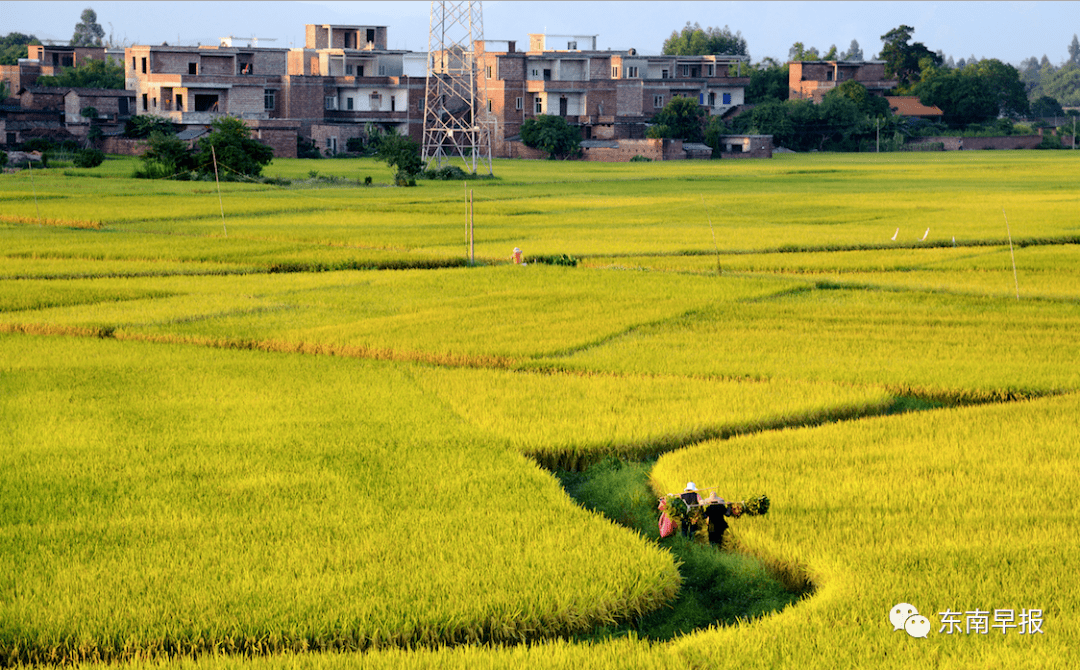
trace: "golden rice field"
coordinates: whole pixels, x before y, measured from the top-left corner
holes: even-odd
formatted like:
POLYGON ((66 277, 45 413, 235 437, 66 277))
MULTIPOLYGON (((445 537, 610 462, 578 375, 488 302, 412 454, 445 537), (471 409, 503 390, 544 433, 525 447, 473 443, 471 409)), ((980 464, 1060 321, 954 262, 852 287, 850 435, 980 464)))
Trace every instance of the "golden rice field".
POLYGON ((97 170, 53 169, 0 177, 0 665, 189 668, 742 668, 1071 668, 1080 647, 1080 599, 1072 585, 1080 566, 1080 275, 1080 159, 1066 151, 778 156, 772 160, 614 164, 496 161, 494 179, 392 188, 386 167, 368 160, 275 161, 266 171, 293 184, 222 184, 220 205, 214 183, 133 181, 131 160, 112 158, 97 170), (773 502, 767 517, 733 520, 731 549, 757 558, 784 582, 812 584, 811 593, 782 611, 657 642, 630 636, 575 642, 594 629, 668 607, 683 583, 675 557, 661 544, 576 505, 545 467, 582 467, 609 455, 657 459, 650 478, 657 497, 693 480, 733 497, 763 490, 773 502), (908 602, 930 621, 925 640, 894 629, 889 610, 908 602), (474 189, 477 267, 465 264, 463 195, 474 189), (578 267, 510 264, 515 245, 529 255, 570 254, 578 267), (936 403, 938 409, 900 412, 910 398, 936 403), (311 171, 343 178, 337 185, 306 179, 311 171))

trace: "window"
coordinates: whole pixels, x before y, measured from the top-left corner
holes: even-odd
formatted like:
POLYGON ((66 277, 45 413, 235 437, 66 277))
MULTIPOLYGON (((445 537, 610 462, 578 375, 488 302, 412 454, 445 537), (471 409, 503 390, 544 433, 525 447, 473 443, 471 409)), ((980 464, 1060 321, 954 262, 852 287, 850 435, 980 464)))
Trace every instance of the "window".
POLYGON ((690 68, 688 65, 684 65, 683 67, 682 65, 682 76, 685 77, 689 77, 690 75, 690 68))
POLYGON ((142 94, 142 107, 143 111, 148 111, 148 95, 146 94, 142 94))
POLYGON ((152 104, 155 109, 159 106, 158 105, 157 98, 156 97, 152 99, 152 104))
POLYGON ((654 108, 663 108, 664 104, 664 95, 654 95, 654 108))
POLYGON ((732 102, 731 93, 723 93, 722 96, 722 100, 724 105, 728 105, 732 104, 732 102))
POLYGON ((551 75, 551 69, 544 69, 543 72, 543 79, 546 81, 551 80, 552 76, 551 75))
POLYGON ((491 66, 487 66, 486 69, 486 76, 489 80, 493 78, 493 67, 491 66))
POLYGON ((131 68, 133 72, 136 71, 137 67, 136 63, 136 59, 133 55, 132 60, 132 66, 131 68))
POLYGON ((337 110, 337 96, 324 96, 324 108, 327 110, 337 110))
POLYGON ((198 75, 198 66, 197 62, 189 62, 188 65, 188 75, 198 75))
POLYGON ((538 77, 539 75, 539 70, 537 69, 532 69, 531 72, 531 76, 534 77, 538 77))
POLYGON ((350 64, 346 64, 346 74, 349 75, 353 75, 354 73, 354 66, 350 64))
POLYGON ((577 42, 575 41, 568 41, 568 44, 567 49, 570 50, 577 50, 577 42))
POLYGON ((354 98, 352 97, 347 97, 346 100, 346 106, 347 110, 353 110, 354 108, 354 98))
POLYGON ((148 58, 145 57, 141 58, 141 70, 143 74, 147 73, 147 59, 148 58))
POLYGON ((661 71, 661 79, 665 79, 669 78, 669 70, 665 69, 664 69, 662 70, 661 71))
POLYGON ((517 97, 515 101, 515 109, 519 111, 523 109, 523 98, 521 97, 517 97))
MULTIPOLYGON (((183 111, 183 94, 176 94, 175 98, 176 102, 176 107, 177 111, 183 111)), ((120 100, 126 103, 126 100, 122 99, 120 100)), ((126 105, 122 105, 122 107, 126 107, 126 105)))
POLYGON ((396 96, 392 95, 390 97, 390 111, 392 112, 396 111, 396 96))
POLYGON ((379 76, 385 76, 386 72, 386 67, 384 64, 380 64, 379 67, 379 76))
POLYGON ((626 66, 626 74, 628 78, 638 78, 638 67, 634 66, 626 66))
POLYGON ((275 91, 267 89, 264 92, 264 110, 273 110, 275 107, 275 91))
POLYGON ((618 66, 612 66, 611 72, 611 76, 614 80, 619 78, 619 70, 618 66))
POLYGON ((534 107, 535 114, 543 114, 542 98, 538 96, 535 99, 535 109, 534 107))
POLYGON ((708 77, 713 77, 715 73, 715 66, 711 64, 710 64, 706 66, 706 72, 708 77))

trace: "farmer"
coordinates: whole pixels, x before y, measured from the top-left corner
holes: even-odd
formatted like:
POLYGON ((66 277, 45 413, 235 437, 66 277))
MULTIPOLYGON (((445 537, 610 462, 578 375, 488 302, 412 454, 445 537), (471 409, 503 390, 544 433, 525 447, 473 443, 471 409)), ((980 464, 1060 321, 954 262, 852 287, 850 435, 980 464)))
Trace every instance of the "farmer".
POLYGON ((727 512, 727 506, 725 501, 714 492, 703 502, 707 505, 704 513, 708 523, 708 534, 710 543, 718 545, 722 544, 724 534, 728 528, 728 524, 726 520, 727 512))
POLYGON ((698 524, 691 524, 689 520, 689 511, 692 509, 701 505, 701 500, 694 482, 688 482, 684 491, 680 496, 687 506, 687 513, 682 520, 682 532, 684 537, 692 537, 698 531, 698 524))

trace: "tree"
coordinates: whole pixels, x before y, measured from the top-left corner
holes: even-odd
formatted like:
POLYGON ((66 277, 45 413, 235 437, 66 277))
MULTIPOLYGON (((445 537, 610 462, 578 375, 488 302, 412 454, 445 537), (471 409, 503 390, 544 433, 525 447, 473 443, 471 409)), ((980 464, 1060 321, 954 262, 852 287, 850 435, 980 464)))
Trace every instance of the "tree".
POLYGON ((1049 117, 1064 116, 1064 111, 1062 105, 1055 99, 1046 95, 1040 97, 1031 103, 1031 112, 1033 116, 1040 117, 1049 117))
POLYGON ((74 34, 70 42, 70 46, 102 46, 102 38, 105 34, 104 30, 97 22, 97 16, 95 10, 88 8, 81 13, 80 22, 76 25, 74 34))
POLYGON ((998 109, 997 114, 1004 117, 1013 118, 1019 117, 1027 114, 1029 110, 1029 103, 1025 88, 1018 71, 1011 65, 1003 63, 996 59, 984 59, 974 66, 974 75, 980 77, 986 84, 996 99, 998 109))
POLYGON ((1080 67, 1080 41, 1078 38, 1077 34, 1074 34, 1072 41, 1068 47, 1069 58, 1069 62, 1080 67))
POLYGON ((672 98, 662 110, 653 117, 652 124, 647 133, 647 137, 654 138, 680 139, 687 142, 702 142, 704 135, 703 125, 707 116, 707 111, 692 98, 680 96, 672 98))
POLYGON ((86 168, 92 168, 101 165, 105 159, 105 155, 103 151, 95 148, 85 148, 77 150, 73 158, 73 163, 75 167, 86 168))
POLYGON ((745 103, 750 104, 758 104, 770 100, 784 101, 788 99, 789 93, 789 68, 787 64, 780 65, 773 62, 768 63, 763 62, 750 72, 750 81, 745 91, 745 103))
POLYGON ((195 156, 195 169, 203 175, 215 174, 215 160, 217 167, 217 174, 223 179, 233 179, 241 177, 259 177, 262 167, 270 163, 273 158, 273 148, 250 138, 250 128, 239 119, 232 117, 223 117, 212 121, 213 132, 198 142, 198 150, 195 156))
POLYGON ((841 56, 841 60, 850 61, 860 61, 864 60, 863 52, 857 40, 853 39, 847 51, 841 56))
POLYGON ((794 136, 794 126, 787 112, 786 104, 778 101, 767 101, 758 105, 748 114, 739 115, 738 119, 748 116, 750 121, 749 127, 744 127, 744 131, 750 134, 760 134, 773 135, 776 146, 791 147, 794 136))
POLYGON ((1080 66, 1069 63, 1043 77, 1041 88, 1044 94, 1052 97, 1059 101, 1063 106, 1080 106, 1080 66))
POLYGON ((149 138, 155 131, 165 135, 175 135, 176 129, 172 122, 166 118, 154 115, 145 114, 134 116, 126 121, 125 125, 124 136, 131 138, 149 138))
POLYGON ((673 31, 670 37, 664 42, 662 53, 666 55, 707 55, 724 54, 749 56, 747 41, 742 37, 741 32, 732 33, 726 24, 723 28, 709 27, 703 30, 698 23, 691 24, 689 20, 681 31, 673 31))
POLYGON ((829 50, 825 54, 822 59, 828 61, 834 61, 839 59, 837 48, 835 44, 830 46, 829 50))
POLYGON ((884 97, 870 94, 864 85, 853 79, 849 79, 844 82, 826 94, 825 98, 837 96, 845 97, 854 102, 860 113, 871 118, 883 117, 891 114, 888 102, 884 97))
POLYGON ((795 42, 789 50, 788 61, 810 61, 821 60, 818 50, 814 47, 807 48, 802 42, 795 42))
POLYGON ((28 57, 28 45, 35 44, 41 44, 40 40, 32 35, 26 35, 16 32, 12 32, 0 39, 0 65, 17 65, 18 59, 28 57))
POLYGON ((159 179, 185 175, 195 167, 194 155, 186 143, 178 139, 171 133, 166 133, 156 130, 149 135, 147 142, 147 147, 141 158, 143 165, 142 170, 136 170, 136 177, 159 179))
POLYGON ((90 59, 85 61, 79 66, 63 69, 60 74, 53 76, 42 76, 37 79, 37 85, 51 87, 99 88, 104 89, 125 89, 125 81, 123 65, 115 64, 111 58, 107 60, 90 59))
POLYGON ((540 150, 548 154, 549 158, 563 158, 577 156, 580 152, 580 140, 578 131, 567 123, 563 117, 551 115, 539 115, 524 121, 520 130, 522 141, 526 146, 540 150))
POLYGON ((407 136, 390 133, 382 136, 379 141, 376 159, 396 169, 395 181, 400 184, 412 182, 423 169, 423 162, 420 155, 421 148, 419 144, 407 136))
POLYGON ((920 62, 929 58, 929 63, 939 67, 943 64, 940 56, 930 51, 926 46, 919 42, 908 44, 915 29, 906 25, 902 25, 880 37, 884 44, 881 54, 880 59, 885 61, 885 74, 889 77, 896 77, 900 83, 900 88, 907 88, 909 84, 919 81, 922 69, 920 62))
POLYGON ((10 97, 10 93, 7 82, 3 80, 0 80, 0 102, 10 97))
POLYGON ((923 105, 936 106, 942 110, 945 123, 954 128, 985 122, 998 117, 998 101, 986 81, 977 75, 977 65, 969 65, 962 70, 950 70, 932 67, 923 73, 922 80, 912 89, 912 93, 918 96, 923 105))

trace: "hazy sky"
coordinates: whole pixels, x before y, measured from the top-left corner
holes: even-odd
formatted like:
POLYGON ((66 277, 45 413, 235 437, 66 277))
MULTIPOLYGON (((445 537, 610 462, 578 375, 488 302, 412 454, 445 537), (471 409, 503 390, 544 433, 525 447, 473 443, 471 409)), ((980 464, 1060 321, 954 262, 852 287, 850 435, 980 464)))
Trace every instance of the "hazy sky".
MULTIPOLYGON (((904 23, 915 28, 912 39, 954 58, 995 58, 1017 65, 1028 56, 1047 56, 1053 64, 1061 64, 1074 34, 1080 33, 1080 2, 755 2, 669 2, 521 1, 489 0, 482 5, 486 39, 516 40, 525 47, 528 33, 598 35, 598 49, 636 48, 642 54, 659 54, 664 40, 688 21, 742 32, 755 63, 768 56, 785 61, 790 47, 797 40, 824 53, 833 43, 843 52, 855 38, 868 59, 881 51, 880 36, 904 23)), ((221 36, 261 37, 260 47, 303 47, 305 23, 387 25, 390 49, 427 50, 430 3, 395 1, 231 1, 217 2, 81 0, 74 2, 0 0, 0 35, 19 32, 68 43, 84 7, 95 9, 99 23, 116 42, 127 44, 216 44, 221 36)))

